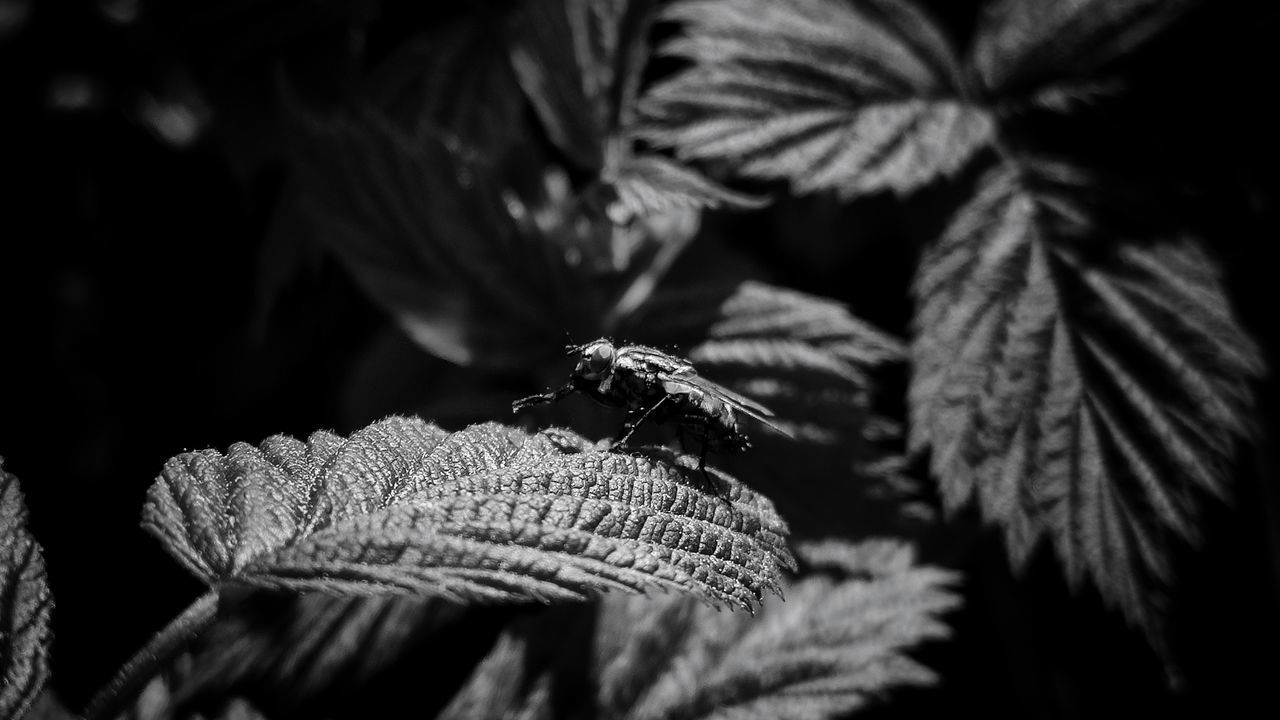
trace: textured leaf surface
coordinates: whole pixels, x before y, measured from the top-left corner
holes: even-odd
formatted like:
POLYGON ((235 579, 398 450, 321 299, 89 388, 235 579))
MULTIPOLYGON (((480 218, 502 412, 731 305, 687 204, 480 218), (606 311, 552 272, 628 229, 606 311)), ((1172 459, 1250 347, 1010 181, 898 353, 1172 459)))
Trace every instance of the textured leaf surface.
POLYGON ((41 549, 27 530, 27 511, 16 478, 5 471, 0 457, 0 682, 0 718, 21 718, 48 681, 51 636, 50 619, 53 603, 49 588, 41 549))
MULTIPOLYGON (((631 719, 752 718, 769 719, 841 717, 900 686, 934 683, 933 673, 904 654, 923 641, 945 637, 949 632, 937 616, 955 606, 957 599, 946 587, 953 581, 949 573, 915 565, 909 548, 899 543, 876 542, 868 549, 836 542, 818 548, 827 571, 788 583, 785 602, 768 602, 757 616, 716 612, 679 598, 606 598, 599 607, 593 653, 594 697, 576 696, 568 700, 595 705, 576 708, 581 716, 631 719)), ((537 668, 524 657, 531 639, 508 634, 500 641, 454 702, 486 700, 485 717, 532 716, 565 716, 567 708, 552 708, 540 683, 528 675, 537 668)))
POLYGON ((791 563, 784 541, 786 529, 767 499, 723 475, 717 498, 697 472, 675 465, 671 454, 625 455, 595 451, 585 439, 564 431, 524 432, 496 424, 477 425, 453 434, 418 419, 391 417, 344 438, 323 431, 304 441, 278 435, 257 446, 236 443, 226 454, 208 450, 172 457, 148 494, 143 523, 185 567, 207 583, 231 582, 261 587, 361 595, 401 593, 480 601, 573 599, 603 590, 642 591, 661 588, 684 590, 710 602, 748 607, 776 585, 779 567, 791 563))
POLYGON ((975 496, 986 515, 1004 526, 1010 555, 1021 564, 1041 536, 1048 535, 1072 582, 1089 577, 1132 619, 1154 632, 1160 593, 1170 578, 1170 541, 1195 538, 1202 490, 1223 496, 1235 437, 1245 432, 1251 404, 1249 380, 1262 371, 1258 352, 1234 320, 1214 265, 1191 240, 1125 237, 1097 223, 1084 199, 1104 187, 1076 168, 1043 163, 1022 169, 1000 168, 986 177, 977 196, 959 212, 939 242, 926 253, 916 282, 918 331, 913 350, 915 372, 910 393, 912 444, 928 448, 948 506, 957 507, 975 496))
POLYGON ((1078 96, 1096 91, 1098 86, 1078 85, 1079 81, 1128 53, 1158 33, 1195 4, 1194 0, 998 0, 987 5, 980 21, 974 43, 973 64, 981 83, 994 94, 1008 96, 1029 95, 1042 104, 1052 105, 1062 95, 1078 96))
POLYGON ((672 5, 665 17, 684 23, 686 35, 671 42, 664 51, 693 63, 692 67, 651 89, 640 105, 646 121, 638 134, 663 146, 672 146, 680 159, 727 160, 743 175, 787 179, 798 194, 831 188, 848 197, 890 189, 904 193, 960 168, 989 139, 993 129, 987 112, 963 101, 957 82, 957 61, 939 26, 908 3, 874 0, 856 3, 835 0, 692 0, 672 5))

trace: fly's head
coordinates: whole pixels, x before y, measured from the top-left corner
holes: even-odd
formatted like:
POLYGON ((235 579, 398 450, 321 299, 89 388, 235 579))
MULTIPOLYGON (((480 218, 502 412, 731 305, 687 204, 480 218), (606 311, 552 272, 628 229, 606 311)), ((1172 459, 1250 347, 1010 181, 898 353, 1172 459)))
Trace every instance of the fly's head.
POLYGON ((579 361, 573 372, 574 381, 597 386, 607 381, 613 373, 617 356, 616 349, 612 342, 604 338, 592 342, 571 348, 569 353, 579 355, 579 361))

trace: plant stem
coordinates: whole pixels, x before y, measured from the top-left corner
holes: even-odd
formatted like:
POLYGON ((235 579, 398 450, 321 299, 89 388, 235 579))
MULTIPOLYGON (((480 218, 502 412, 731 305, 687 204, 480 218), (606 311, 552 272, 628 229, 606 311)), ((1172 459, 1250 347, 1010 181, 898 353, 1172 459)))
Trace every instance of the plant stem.
POLYGON ((216 615, 218 600, 218 590, 211 590, 195 601, 180 615, 153 636, 151 640, 120 668, 112 680, 95 695, 89 703, 84 713, 85 720, 110 720, 118 716, 126 704, 136 697, 146 683, 188 645, 190 641, 212 622, 216 615))

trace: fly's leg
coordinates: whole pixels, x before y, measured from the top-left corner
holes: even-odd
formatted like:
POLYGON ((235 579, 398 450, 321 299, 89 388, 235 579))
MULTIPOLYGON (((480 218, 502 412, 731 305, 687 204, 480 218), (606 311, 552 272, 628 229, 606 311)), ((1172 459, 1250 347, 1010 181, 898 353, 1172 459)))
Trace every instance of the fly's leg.
POLYGON ((552 392, 538 394, 517 400, 512 403, 512 409, 513 413, 534 405, 555 402, 572 393, 575 389, 571 382, 552 392))
POLYGON ((618 439, 614 442, 610 449, 614 449, 626 443, 642 423, 665 402, 671 397, 669 395, 665 395, 642 413, 638 414, 634 412, 630 413, 620 432, 618 439))

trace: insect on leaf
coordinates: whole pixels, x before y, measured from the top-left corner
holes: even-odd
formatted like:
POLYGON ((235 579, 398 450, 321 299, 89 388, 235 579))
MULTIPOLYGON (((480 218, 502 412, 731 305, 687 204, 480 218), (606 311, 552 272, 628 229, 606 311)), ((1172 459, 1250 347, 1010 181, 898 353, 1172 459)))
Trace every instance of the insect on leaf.
POLYGON ((922 261, 914 290, 919 301, 910 400, 912 445, 928 449, 947 505, 954 508, 976 498, 985 515, 1004 527, 1009 555, 1021 565, 1041 537, 1047 536, 1073 584, 1090 578, 1108 599, 1158 641, 1159 602, 1169 583, 1172 542, 1196 540, 1197 510, 1206 493, 1224 497, 1235 438, 1246 433, 1251 402, 1250 380, 1262 371, 1258 351, 1235 321, 1214 264, 1191 238, 1123 235, 1096 220, 1094 206, 1081 200, 1106 186, 1080 168, 1043 161, 1021 167, 995 168, 922 261))
POLYGON ((27 526, 27 512, 17 479, 3 469, 3 458, 0 458, 0 682, 0 718, 21 718, 48 681, 51 636, 50 621, 53 603, 49 588, 41 549, 29 532, 27 526))
POLYGON ((666 45, 665 53, 690 61, 693 66, 652 88, 642 100, 638 136, 673 149, 684 160, 726 160, 744 176, 788 179, 797 194, 834 188, 844 198, 891 189, 902 194, 959 169, 989 139, 993 129, 988 113, 963 99, 955 55, 939 27, 910 3, 882 0, 853 3, 842 0, 688 0, 671 5, 664 17, 683 23, 685 34, 666 45))
POLYGON ((905 499, 912 494, 910 479, 892 472, 886 476, 885 451, 878 443, 896 436, 897 425, 875 413, 872 406, 875 369, 903 360, 906 352, 901 342, 852 315, 846 307, 827 299, 753 281, 724 284, 674 283, 658 291, 624 333, 659 347, 679 347, 700 374, 764 405, 776 414, 771 420, 791 434, 794 440, 746 425, 755 449, 740 456, 717 456, 715 462, 773 498, 800 538, 840 533, 898 532, 915 523, 916 507, 905 499))
POLYGON ((172 457, 148 494, 143 523, 181 564, 205 582, 348 595, 409 594, 475 602, 576 600, 602 591, 680 590, 712 603, 749 607, 777 585, 779 570, 792 562, 785 546, 786 527, 767 499, 722 474, 717 497, 700 475, 675 463, 671 453, 624 455, 597 451, 582 437, 555 429, 532 434, 490 422, 451 433, 417 419, 390 417, 344 438, 320 431, 305 441, 275 435, 256 447, 239 442, 224 454, 210 449, 172 457))

